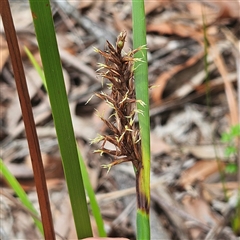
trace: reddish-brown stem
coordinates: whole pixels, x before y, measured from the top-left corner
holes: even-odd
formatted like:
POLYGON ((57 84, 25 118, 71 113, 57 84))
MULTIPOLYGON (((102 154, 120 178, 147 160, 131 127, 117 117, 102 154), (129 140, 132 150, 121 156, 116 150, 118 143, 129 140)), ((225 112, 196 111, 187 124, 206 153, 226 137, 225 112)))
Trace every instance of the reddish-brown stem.
POLYGON ((28 142, 30 154, 32 162, 35 182, 38 196, 43 226, 45 239, 55 240, 55 235, 54 231, 50 206, 47 189, 46 182, 42 160, 34 121, 33 116, 30 99, 22 63, 18 44, 9 4, 8 0, 1 0, 0 11, 2 18, 4 28, 7 42, 12 63, 18 94, 22 111, 23 120, 25 125, 26 134, 28 142))

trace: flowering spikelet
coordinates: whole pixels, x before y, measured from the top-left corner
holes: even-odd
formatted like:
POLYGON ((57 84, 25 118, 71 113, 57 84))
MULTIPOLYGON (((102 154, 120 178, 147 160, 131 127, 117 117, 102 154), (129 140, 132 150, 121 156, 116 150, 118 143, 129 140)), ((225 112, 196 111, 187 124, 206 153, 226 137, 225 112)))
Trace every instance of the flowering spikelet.
MULTIPOLYGON (((105 64, 99 64, 98 74, 112 83, 108 84, 108 85, 112 93, 108 94, 102 92, 94 94, 98 97, 103 100, 112 108, 114 112, 109 119, 105 119, 101 116, 99 116, 106 125, 110 131, 110 135, 99 135, 91 142, 102 142, 101 149, 94 151, 101 154, 105 153, 111 155, 114 159, 111 163, 103 166, 109 170, 113 166, 123 162, 131 161, 136 169, 139 169, 141 162, 141 141, 139 131, 135 125, 134 119, 137 112, 136 107, 136 101, 134 85, 134 61, 142 61, 139 59, 134 58, 134 54, 141 49, 141 48, 122 54, 122 49, 123 49, 126 36, 126 32, 121 32, 117 39, 116 47, 107 41, 107 51, 102 51, 95 48, 96 53, 97 52, 105 58, 105 64), (107 141, 115 146, 115 150, 111 150, 104 147, 107 141)), ((142 101, 140 104, 145 105, 142 101)))

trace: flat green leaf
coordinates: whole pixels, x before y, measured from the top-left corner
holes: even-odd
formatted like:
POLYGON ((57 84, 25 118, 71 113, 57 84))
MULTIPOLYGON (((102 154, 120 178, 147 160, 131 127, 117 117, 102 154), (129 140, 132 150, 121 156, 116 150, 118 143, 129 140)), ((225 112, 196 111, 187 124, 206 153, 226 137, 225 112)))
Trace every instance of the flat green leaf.
MULTIPOLYGON (((92 209, 92 212, 96 222, 98 230, 98 233, 100 237, 106 237, 106 233, 104 229, 104 225, 99 206, 98 205, 95 195, 94 191, 91 185, 89 176, 84 161, 80 152, 79 148, 77 148, 78 150, 78 156, 80 165, 83 178, 84 186, 90 200, 90 204, 92 209)), ((25 52, 26 52, 31 62, 36 70, 40 76, 42 80, 46 90, 47 90, 46 82, 44 74, 41 68, 32 54, 27 48, 25 48, 25 52)))
POLYGON ((82 178, 73 128, 70 113, 66 91, 63 76, 61 62, 59 55, 55 33, 52 16, 50 3, 49 0, 40 0, 42 1, 29 0, 34 22, 35 30, 38 42, 47 87, 55 126, 63 163, 64 171, 69 193, 77 234, 79 239, 92 236, 92 232, 90 222, 84 187, 82 178))
MULTIPOLYGON (((17 180, 11 173, 4 164, 2 159, 0 159, 0 172, 4 178, 10 186, 15 192, 24 206, 31 212, 35 215, 38 215, 38 213, 36 209, 34 207, 30 200, 29 200, 27 195, 20 185, 17 180)), ((33 219, 35 223, 42 235, 43 235, 43 229, 42 222, 35 218, 33 218, 33 219)))
POLYGON ((143 239, 147 240, 150 239, 149 211, 150 205, 150 121, 149 112, 148 71, 147 51, 146 44, 146 24, 144 6, 144 0, 132 0, 133 33, 133 45, 134 49, 141 47, 141 51, 137 52, 134 57, 142 61, 135 61, 134 70, 136 98, 138 102, 137 106, 139 114, 138 115, 141 139, 142 157, 142 164, 141 169, 138 170, 142 172, 137 172, 137 191, 138 204, 139 204, 137 212, 137 239, 143 239), (144 105, 140 104, 141 101, 144 105))
POLYGON ((35 69, 38 73, 38 74, 41 78, 44 86, 47 91, 46 81, 43 70, 42 69, 39 65, 34 57, 27 47, 24 47, 24 49, 28 57, 35 69))

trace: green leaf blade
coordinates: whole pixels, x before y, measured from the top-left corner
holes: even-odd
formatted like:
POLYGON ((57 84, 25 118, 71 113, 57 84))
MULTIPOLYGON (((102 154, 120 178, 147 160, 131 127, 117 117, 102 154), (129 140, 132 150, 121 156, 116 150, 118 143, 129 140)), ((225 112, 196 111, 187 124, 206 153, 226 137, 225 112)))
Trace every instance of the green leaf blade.
POLYGON ((86 200, 85 192, 82 178, 74 134, 66 92, 64 82, 61 64, 56 39, 49 0, 34 1, 36 0, 29 0, 33 17, 35 28, 41 56, 50 101, 56 130, 61 154, 63 163, 64 171, 69 193, 74 219, 78 238, 92 237, 92 233, 86 200))
MULTIPOLYGON (((143 239, 147 240, 150 239, 149 211, 150 205, 150 125, 149 108, 148 77, 148 70, 147 51, 146 47, 143 47, 141 51, 137 52, 134 57, 142 59, 142 61, 136 61, 134 67, 135 86, 136 96, 137 101, 144 102, 145 106, 144 106, 139 103, 137 105, 138 110, 143 114, 138 114, 139 123, 141 139, 142 157, 142 164, 141 168, 137 174, 137 195, 138 200, 137 221, 137 239, 143 239)), ((133 31, 133 48, 135 49, 142 46, 146 46, 146 24, 145 19, 144 0, 132 0, 133 31)))
MULTIPOLYGON (((19 198, 23 205, 31 212, 36 215, 38 215, 38 213, 29 199, 27 195, 20 185, 17 180, 11 173, 5 165, 2 159, 0 159, 0 172, 5 179, 13 190, 14 190, 16 194, 19 198)), ((37 219, 33 218, 34 221, 41 234, 44 235, 43 229, 42 222, 37 219)))

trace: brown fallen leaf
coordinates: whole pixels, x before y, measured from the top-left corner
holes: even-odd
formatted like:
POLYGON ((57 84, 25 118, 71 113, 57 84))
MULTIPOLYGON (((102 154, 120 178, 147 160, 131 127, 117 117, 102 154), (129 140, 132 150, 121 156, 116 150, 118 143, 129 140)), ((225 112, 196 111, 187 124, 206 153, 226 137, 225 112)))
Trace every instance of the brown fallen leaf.
POLYGON ((152 131, 150 136, 151 138, 151 153, 154 155, 159 155, 164 153, 168 153, 172 150, 171 149, 170 145, 169 145, 162 140, 161 138, 157 137, 156 133, 153 132, 152 131))
POLYGON ((200 2, 190 2, 186 4, 186 5, 190 13, 190 15, 195 17, 196 18, 195 21, 197 23, 201 26, 203 25, 203 21, 202 17, 203 13, 205 17, 205 21, 206 25, 209 25, 215 22, 218 17, 221 13, 220 9, 217 7, 214 8, 213 6, 209 5, 205 5, 200 2))
POLYGON ((216 155, 219 159, 223 160, 227 158, 226 157, 224 153, 224 150, 226 146, 220 145, 221 146, 207 145, 194 145, 192 146, 182 146, 182 151, 186 154, 191 154, 197 158, 200 159, 216 159, 216 155))
MULTIPOLYGON (((219 172, 219 167, 217 161, 212 161, 203 160, 196 162, 196 164, 192 167, 186 170, 182 173, 178 183, 183 187, 186 188, 189 186, 191 186, 194 182, 199 181, 203 181, 209 176, 215 173, 219 172)), ((220 167, 222 170, 225 165, 223 162, 220 162, 220 167)))
POLYGON ((184 69, 191 66, 197 62, 198 60, 202 58, 204 53, 202 51, 190 58, 184 63, 179 65, 174 66, 170 71, 165 72, 160 75, 159 76, 155 82, 154 85, 159 86, 153 90, 151 96, 154 103, 159 104, 161 103, 162 99, 162 95, 167 83, 172 76, 184 69))
POLYGON ((164 34, 173 35, 177 35, 184 38, 189 37, 193 39, 194 39, 201 44, 203 40, 203 34, 201 30, 198 30, 192 27, 193 26, 183 25, 185 24, 170 21, 168 22, 157 23, 149 24, 147 27, 147 32, 157 32, 161 35, 164 34))
POLYGON ((240 9, 240 2, 237 0, 226 1, 222 0, 217 0, 219 1, 213 1, 211 4, 214 6, 219 7, 220 11, 219 12, 218 18, 220 19, 227 18, 238 18, 240 17, 239 13, 240 9))
POLYGON ((154 1, 150 0, 146 0, 145 3, 145 13, 146 15, 150 13, 158 8, 162 6, 162 7, 169 3, 169 1, 167 0, 161 1, 163 0, 154 1))
POLYGON ((235 97, 237 94, 232 83, 228 79, 228 70, 222 55, 221 54, 219 50, 212 40, 209 40, 211 45, 212 55, 213 57, 214 55, 214 61, 217 67, 220 74, 223 79, 225 87, 225 93, 226 95, 229 108, 231 121, 231 125, 235 126, 238 122, 238 108, 237 97, 235 97))
MULTIPOLYGON (((219 221, 220 220, 218 216, 214 213, 212 211, 209 206, 207 202, 202 199, 203 198, 197 197, 195 198, 189 195, 186 195, 182 200, 182 202, 187 213, 198 220, 207 225, 213 226, 217 224, 219 221)), ((190 228, 191 239, 197 239, 199 238, 202 231, 198 228, 192 228, 191 230, 190 228)))
POLYGON ((229 198, 236 189, 237 191, 238 186, 238 182, 237 181, 233 182, 235 181, 231 182, 225 182, 224 184, 224 188, 226 189, 223 189, 223 184, 219 182, 220 183, 202 183, 202 193, 204 197, 208 202, 212 202, 215 199, 225 199, 224 192, 226 190, 227 195, 229 198))

